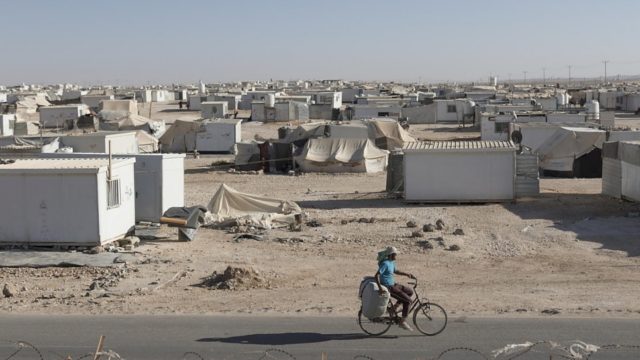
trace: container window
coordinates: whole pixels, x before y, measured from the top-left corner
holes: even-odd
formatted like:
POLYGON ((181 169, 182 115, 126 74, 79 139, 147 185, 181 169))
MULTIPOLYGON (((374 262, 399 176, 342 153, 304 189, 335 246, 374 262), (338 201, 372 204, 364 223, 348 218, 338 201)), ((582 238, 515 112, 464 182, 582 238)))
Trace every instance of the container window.
POLYGON ((447 105, 447 112, 450 113, 455 113, 456 111, 456 105, 447 105))
POLYGON ((121 203, 121 194, 120 179, 114 179, 110 180, 107 180, 107 194, 108 204, 107 208, 110 209, 119 207, 121 203))
POLYGON ((509 128, 509 123, 507 122, 499 123, 501 122, 496 122, 495 125, 495 133, 507 133, 509 128))

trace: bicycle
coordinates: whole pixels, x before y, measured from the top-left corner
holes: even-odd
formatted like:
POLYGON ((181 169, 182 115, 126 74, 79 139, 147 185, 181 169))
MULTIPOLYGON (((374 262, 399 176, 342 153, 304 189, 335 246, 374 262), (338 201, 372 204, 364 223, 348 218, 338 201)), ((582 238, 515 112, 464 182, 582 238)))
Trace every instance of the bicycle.
MULTIPOLYGON (((409 308, 409 313, 413 312, 413 323, 419 332, 428 336, 434 336, 440 334, 445 328, 447 324, 447 314, 443 307, 435 303, 429 302, 428 299, 421 300, 417 291, 418 281, 414 279, 416 281, 407 283, 413 286, 415 296, 409 308)), ((400 305, 398 300, 394 303, 392 297, 387 306, 387 310, 388 316, 383 316, 373 319, 369 319, 362 315, 362 308, 358 313, 358 323, 361 329, 367 334, 373 336, 379 336, 387 332, 392 325, 399 325, 401 318, 395 309, 400 305)))

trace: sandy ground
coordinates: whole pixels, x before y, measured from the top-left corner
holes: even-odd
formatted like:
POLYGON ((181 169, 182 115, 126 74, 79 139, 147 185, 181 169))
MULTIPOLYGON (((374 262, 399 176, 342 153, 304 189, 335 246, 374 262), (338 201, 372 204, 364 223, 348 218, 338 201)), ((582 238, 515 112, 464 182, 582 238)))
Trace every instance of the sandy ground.
MULTIPOLYGON (((639 289, 640 277, 640 205, 607 198, 600 195, 601 180, 597 179, 545 179, 541 181, 542 194, 538 197, 505 204, 413 205, 387 197, 384 191, 386 174, 305 174, 300 176, 236 174, 212 170, 208 165, 227 156, 204 156, 186 160, 186 203, 206 205, 220 184, 225 183, 241 191, 298 201, 309 218, 321 222, 321 227, 304 227, 303 231, 270 230, 262 241, 250 240, 233 241, 234 235, 221 230, 200 229, 195 242, 178 242, 175 230, 163 227, 164 239, 143 242, 137 250, 138 261, 113 269, 81 268, 0 268, 0 286, 7 283, 14 289, 15 297, 0 297, 0 313, 120 314, 179 314, 222 313, 355 315, 359 307, 357 291, 361 277, 376 273, 376 253, 389 244, 400 249, 398 268, 415 274, 420 280, 419 293, 444 306, 451 314, 470 315, 536 316, 551 308, 566 316, 607 316, 640 317, 639 289), (229 265, 256 269, 264 281, 247 290, 211 290, 197 285, 215 271, 221 272, 229 265), (410 233, 441 218, 446 225, 445 229, 413 238, 410 233), (373 224, 354 221, 361 218, 375 218, 373 224), (417 222, 419 228, 406 228, 409 220, 417 222), (453 244, 460 246, 459 252, 446 250, 453 244), (454 229, 462 229, 465 235, 453 235, 454 229), (434 248, 425 249, 425 240, 434 248)), ((478 136, 477 132, 430 126, 411 126, 411 133, 418 138, 449 138, 478 136)), ((243 138, 274 137, 278 125, 243 124, 243 138)))

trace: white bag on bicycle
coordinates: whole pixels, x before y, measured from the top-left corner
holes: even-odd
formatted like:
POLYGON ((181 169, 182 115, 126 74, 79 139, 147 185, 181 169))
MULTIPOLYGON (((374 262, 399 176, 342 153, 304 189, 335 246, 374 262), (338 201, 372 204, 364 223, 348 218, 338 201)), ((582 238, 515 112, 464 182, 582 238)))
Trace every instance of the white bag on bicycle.
POLYGON ((378 293, 378 286, 375 280, 371 281, 364 280, 362 286, 361 296, 362 302, 362 314, 369 319, 377 318, 383 316, 386 310, 390 297, 389 291, 383 286, 385 291, 382 295, 378 293))

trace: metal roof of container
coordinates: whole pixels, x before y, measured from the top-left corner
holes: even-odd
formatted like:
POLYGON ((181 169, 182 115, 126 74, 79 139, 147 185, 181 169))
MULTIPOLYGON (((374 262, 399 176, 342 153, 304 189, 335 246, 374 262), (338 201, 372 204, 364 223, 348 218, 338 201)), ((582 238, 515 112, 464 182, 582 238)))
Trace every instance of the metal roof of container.
MULTIPOLYGON (((108 166, 109 162, 108 158, 75 158, 71 159, 67 158, 28 159, 20 158, 9 164, 0 164, 0 173, 47 172, 57 172, 61 171, 95 173, 105 171, 108 166)), ((118 158, 114 157, 112 160, 112 167, 118 167, 122 165, 135 163, 135 158, 118 158)))
POLYGON ((516 149, 515 145, 510 141, 422 141, 420 142, 409 142, 404 145, 403 150, 410 152, 435 151, 445 151, 449 152, 464 151, 515 151, 516 149))

